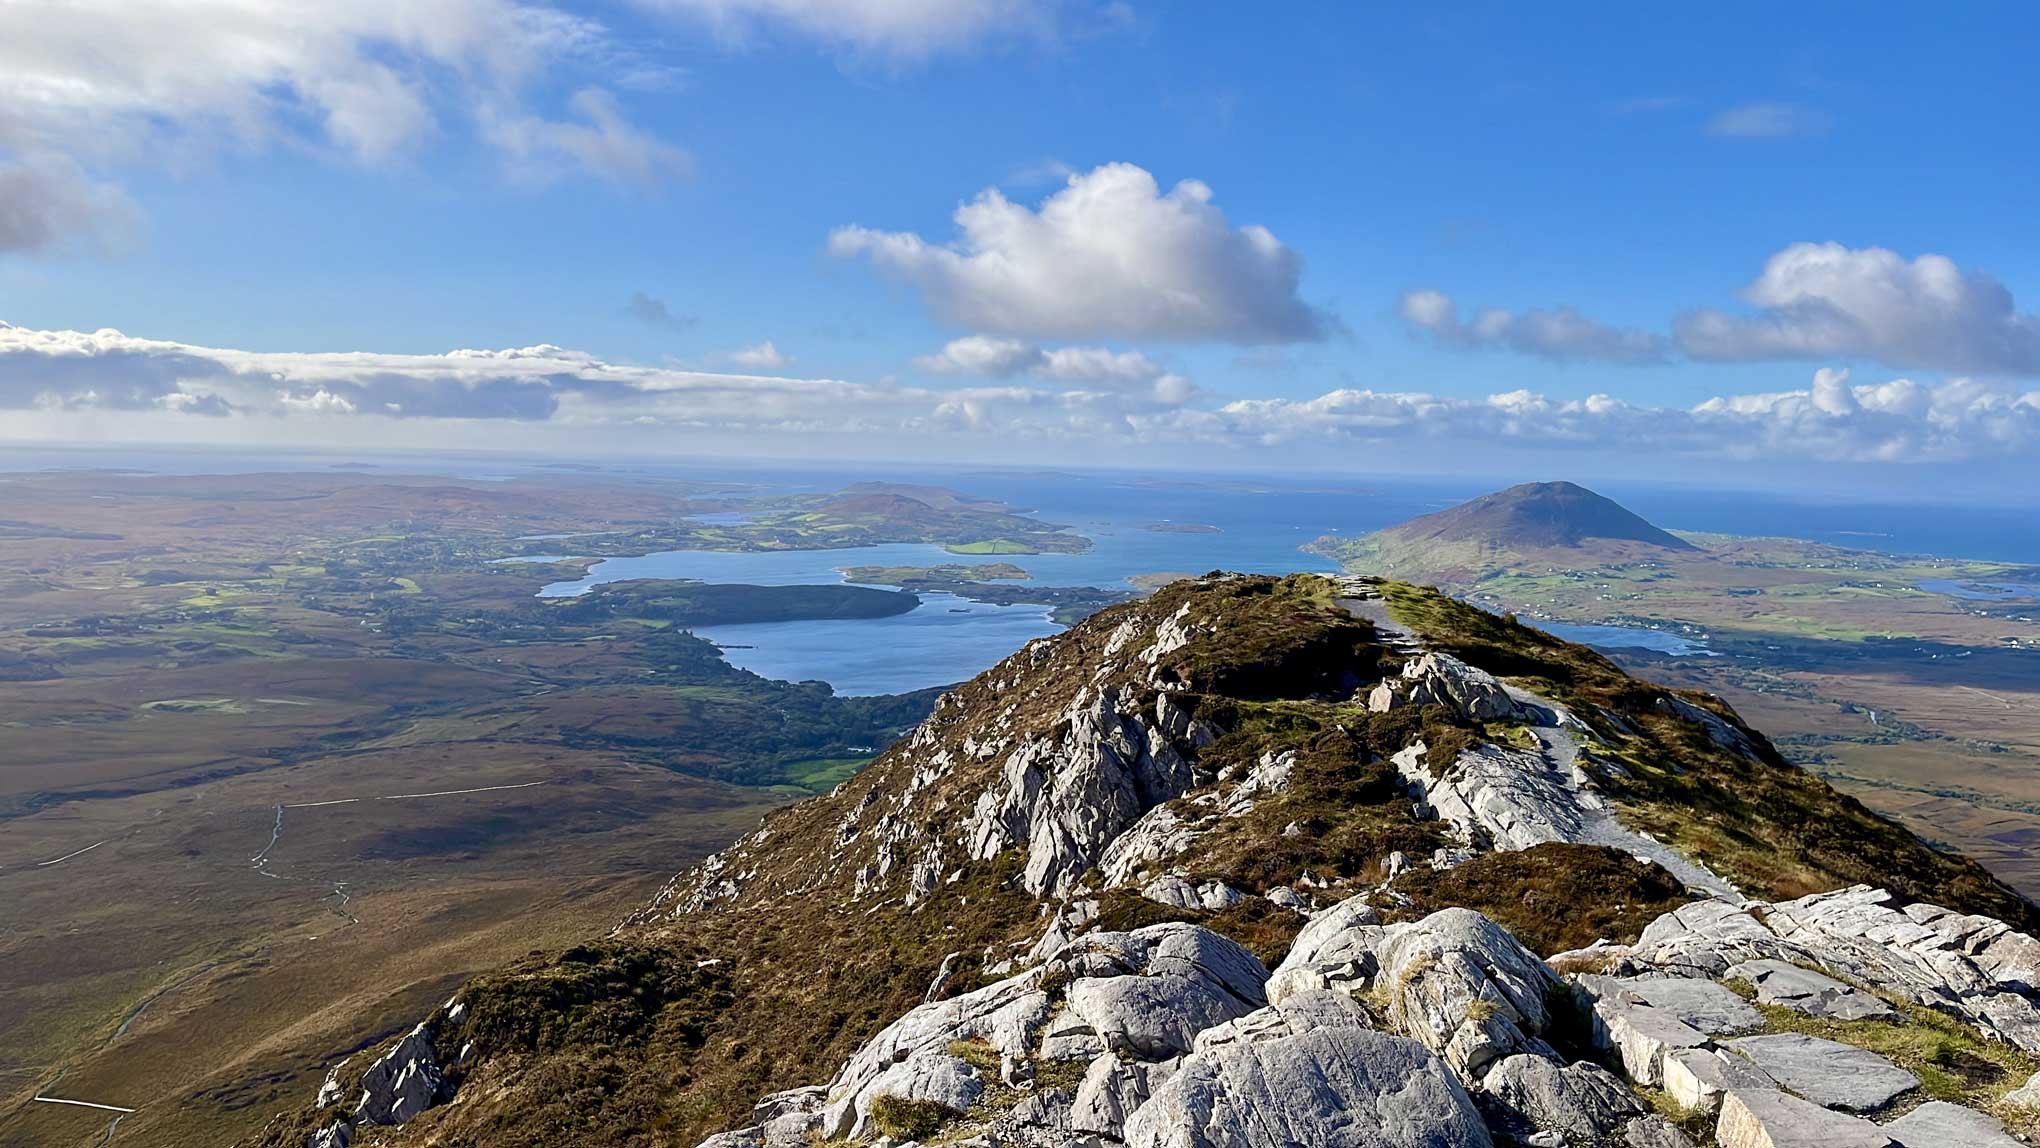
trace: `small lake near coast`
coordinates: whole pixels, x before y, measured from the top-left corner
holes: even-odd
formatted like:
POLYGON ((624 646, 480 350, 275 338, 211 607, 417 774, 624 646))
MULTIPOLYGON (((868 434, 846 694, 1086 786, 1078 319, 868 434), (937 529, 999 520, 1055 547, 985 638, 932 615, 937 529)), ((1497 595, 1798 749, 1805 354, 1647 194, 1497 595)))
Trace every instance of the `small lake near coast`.
POLYGON ((1643 627, 1530 620, 1528 624, 1562 639, 1603 650, 1647 650, 1676 657, 1693 656, 1716 656, 1702 640, 1675 633, 1650 629, 1643 627))

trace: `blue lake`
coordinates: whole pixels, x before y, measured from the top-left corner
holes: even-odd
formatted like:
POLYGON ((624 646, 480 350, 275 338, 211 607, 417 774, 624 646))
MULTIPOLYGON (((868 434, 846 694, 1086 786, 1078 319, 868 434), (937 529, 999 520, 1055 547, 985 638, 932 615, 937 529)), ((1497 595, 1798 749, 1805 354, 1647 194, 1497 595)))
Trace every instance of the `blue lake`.
MULTIPOLYGON (((538 592, 544 597, 576 596, 604 583, 640 579, 678 579, 780 586, 842 583, 840 568, 859 565, 924 566, 951 563, 1008 562, 1027 570, 1036 584, 1130 589, 1129 576, 1152 573, 1200 573, 1219 568, 1248 572, 1334 571, 1337 564, 1296 548, 1339 525, 1280 511, 1271 496, 1221 504, 1201 499, 1194 508, 1153 506, 1125 518, 1044 513, 1047 520, 1072 525, 1094 543, 1084 554, 957 556, 936 545, 898 544, 828 550, 757 552, 672 551, 600 560, 582 578, 548 584, 538 592), (1148 530, 1148 524, 1170 519, 1162 509, 1176 509, 1175 520, 1219 527, 1218 534, 1148 530)), ((998 606, 928 593, 915 611, 889 618, 762 623, 698 628, 696 633, 725 647, 729 662, 765 676, 787 680, 824 680, 845 696, 901 692, 964 681, 1006 657, 1027 641, 1060 631, 1043 605, 998 606)), ((538 555, 527 560, 542 561, 560 556, 538 555)))
POLYGON ((695 633, 724 647, 726 658, 733 664, 769 678, 795 681, 817 679, 829 682, 839 694, 855 696, 904 692, 962 681, 990 667, 1031 640, 1060 631, 1041 606, 1003 606, 978 603, 944 594, 925 594, 920 606, 906 614, 884 619, 853 619, 699 627, 695 633))
MULTIPOLYGON (((1045 585, 1123 588, 1129 575, 1160 573, 1331 571, 1334 564, 1296 548, 1323 534, 1360 535, 1450 505, 1499 485, 1495 480, 1217 477, 990 470, 886 473, 867 471, 769 469, 750 472, 756 493, 830 490, 864 479, 935 482, 1020 507, 1094 540, 1082 555, 958 556, 926 544, 769 553, 671 552, 600 561, 583 578, 544 587, 545 596, 581 593, 599 583, 636 578, 681 578, 771 585, 836 584, 843 566, 1011 562, 1045 585), (1215 534, 1150 530, 1159 523, 1210 525, 1215 534)), ((701 633, 728 646, 732 663, 778 678, 825 680, 847 694, 902 691, 965 680, 1055 627, 1038 606, 995 607, 930 596, 918 610, 895 618, 714 627, 701 633)), ((1804 537, 1869 548, 2022 561, 2040 561, 2036 516, 2006 508, 1887 506, 1802 501, 1612 482, 1603 490, 1672 528, 1804 537)), ((1703 640, 1637 627, 1545 623, 1548 632, 1606 650, 1643 649, 1675 656, 1710 656, 1703 640)), ((2008 590, 1952 583, 1921 588, 1961 596, 1995 596, 2008 590)), ((741 521, 741 511, 715 519, 741 521)))
POLYGON ((1945 579, 1923 579, 1918 582, 1917 589, 1965 600, 1994 601, 2040 598, 2040 585, 2005 582, 1966 581, 1945 579))

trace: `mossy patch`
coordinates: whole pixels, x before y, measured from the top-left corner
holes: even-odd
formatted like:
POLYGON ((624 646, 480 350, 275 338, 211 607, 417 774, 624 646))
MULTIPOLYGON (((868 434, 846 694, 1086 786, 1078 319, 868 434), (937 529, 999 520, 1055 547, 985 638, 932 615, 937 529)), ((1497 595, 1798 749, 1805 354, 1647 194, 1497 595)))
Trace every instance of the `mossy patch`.
POLYGON ((962 1115, 957 1110, 932 1099, 913 1099, 887 1094, 873 1098, 869 1112, 872 1127, 879 1133, 896 1141, 918 1140, 933 1135, 946 1123, 962 1115))
POLYGON ((1394 888, 1414 902, 1390 914, 1393 919, 1414 919, 1454 905, 1474 909, 1498 922, 1527 947, 1543 956, 1587 946, 1599 939, 1632 944, 1651 920, 1688 902, 1687 890, 1666 870, 1613 848, 1553 843, 1515 852, 1482 854, 1450 870, 1438 871, 1419 866, 1397 878, 1394 888))

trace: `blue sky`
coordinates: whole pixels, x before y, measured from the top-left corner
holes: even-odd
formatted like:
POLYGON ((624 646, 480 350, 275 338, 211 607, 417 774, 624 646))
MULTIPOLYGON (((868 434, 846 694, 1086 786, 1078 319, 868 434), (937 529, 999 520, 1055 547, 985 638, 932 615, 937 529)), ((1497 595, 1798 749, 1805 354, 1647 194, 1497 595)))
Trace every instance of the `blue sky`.
POLYGON ((1596 6, 1461 5, 1446 13, 1370 12, 1351 5, 1143 5, 974 0, 657 0, 571 7, 505 0, 289 9, 269 24, 226 0, 136 0, 133 35, 27 0, 1 15, 0 96, 22 112, 0 124, 0 313, 20 344, 0 358, 0 437, 159 440, 485 442, 576 451, 619 438, 689 450, 1149 459, 1190 438, 1241 464, 1435 456, 1438 443, 1631 472, 1666 456, 1716 460, 1767 442, 1810 472, 1846 464, 2017 467, 2040 443, 2040 229, 2033 228, 2036 11, 2013 3, 1901 11, 1836 5, 1596 6), (570 356, 510 379, 439 371, 445 351, 541 345, 570 356), (954 214, 990 188, 1007 201, 988 232, 963 235, 954 214), (742 417, 745 378, 844 385, 763 390, 773 418, 742 417), (465 410, 435 389, 553 388, 465 410), (192 350, 214 370, 118 372, 192 350), (349 377, 331 357, 339 352, 375 355, 376 380, 349 377), (1042 225, 1054 196, 1071 196, 1070 226, 1042 225), (1073 206, 1110 185, 1117 208, 1073 206), (1524 390, 1538 410, 1486 401, 1524 390), (821 431, 855 427, 855 449, 821 431))

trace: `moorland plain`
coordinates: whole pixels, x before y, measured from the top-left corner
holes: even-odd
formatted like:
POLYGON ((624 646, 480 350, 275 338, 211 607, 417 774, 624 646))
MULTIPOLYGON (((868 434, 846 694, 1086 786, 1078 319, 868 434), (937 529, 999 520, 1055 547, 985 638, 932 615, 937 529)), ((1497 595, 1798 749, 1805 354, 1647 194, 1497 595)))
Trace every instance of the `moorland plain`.
POLYGON ((332 1060, 384 1038, 474 971, 611 925, 670 873, 732 837, 787 797, 831 788, 924 714, 933 694, 841 699, 820 683, 776 683, 733 668, 689 626, 739 621, 882 616, 914 608, 914 594, 864 587, 763 587, 621 582, 571 600, 541 601, 533 593, 603 555, 682 547, 769 549, 901 542, 1080 550, 1084 540, 999 505, 932 488, 858 487, 828 494, 755 497, 735 486, 568 473, 498 482, 352 472, 198 476, 64 472, 9 476, 0 551, 0 821, 0 1145, 97 1143, 113 1113, 32 1102, 41 1093, 133 1108, 120 1133, 166 1144, 220 1144, 301 1095, 332 1060), (573 536, 573 563, 498 563, 552 545, 543 536, 573 536))

